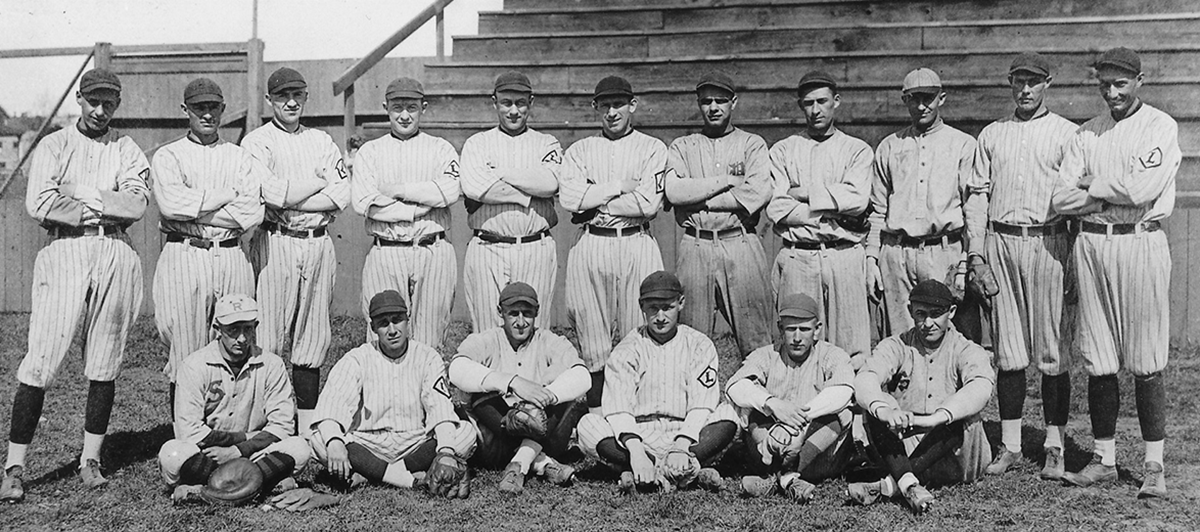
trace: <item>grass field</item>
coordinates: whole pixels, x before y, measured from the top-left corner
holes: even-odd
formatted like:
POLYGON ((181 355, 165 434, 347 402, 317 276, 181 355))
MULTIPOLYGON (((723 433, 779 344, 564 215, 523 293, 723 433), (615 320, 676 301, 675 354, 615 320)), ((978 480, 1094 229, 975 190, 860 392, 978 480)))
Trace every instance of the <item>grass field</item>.
MULTIPOLYGON (((587 461, 579 463, 580 481, 565 490, 531 479, 524 494, 507 498, 497 492, 498 472, 480 472, 469 501, 433 500, 422 494, 380 487, 357 490, 343 505, 299 515, 253 507, 230 509, 195 506, 173 507, 162 487, 154 458, 161 443, 170 437, 163 346, 158 342, 151 319, 143 317, 132 334, 102 460, 111 483, 102 491, 85 492, 73 470, 81 443, 86 386, 78 342, 63 365, 58 382, 48 391, 43 419, 31 449, 26 477, 27 498, 23 504, 0 506, 0 530, 290 530, 557 530, 1026 530, 1183 531, 1200 529, 1200 396, 1200 349, 1175 349, 1166 375, 1171 413, 1166 453, 1169 500, 1146 502, 1134 499, 1140 482, 1142 449, 1134 408, 1132 378, 1121 376, 1122 404, 1118 433, 1119 484, 1099 489, 1070 488, 1034 479, 1039 464, 1028 460, 1012 472, 974 484, 936 490, 937 503, 929 515, 913 516, 901 502, 887 502, 864 508, 848 505, 843 480, 819 485, 814 503, 798 507, 781 498, 745 499, 730 490, 717 494, 698 492, 625 496, 616 493, 614 473, 587 461)), ((16 370, 26 348, 28 314, 0 314, 0 430, 7 437, 16 370)), ((1080 468, 1090 455, 1091 441, 1086 411, 1086 378, 1076 371, 1067 446, 1068 471, 1080 468)), ((1026 404, 1025 453, 1040 461, 1042 437, 1036 372, 1029 377, 1030 394, 1026 404)), ((331 358, 326 368, 363 338, 365 327, 360 319, 337 318, 331 358)), ((719 338, 722 383, 738 363, 728 338, 719 338)), ((737 456, 731 452, 720 467, 732 489, 741 473, 737 456)), ((999 430, 994 399, 986 411, 990 439, 998 443, 999 430)), ((452 350, 466 333, 465 325, 455 323, 447 348, 452 350)), ((323 476, 308 474, 301 481, 314 481, 324 491, 323 476)))

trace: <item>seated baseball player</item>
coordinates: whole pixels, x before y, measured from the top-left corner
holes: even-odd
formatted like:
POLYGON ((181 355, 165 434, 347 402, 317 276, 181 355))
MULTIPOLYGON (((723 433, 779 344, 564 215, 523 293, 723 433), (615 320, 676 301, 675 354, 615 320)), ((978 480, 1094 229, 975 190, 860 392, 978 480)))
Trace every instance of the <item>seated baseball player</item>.
POLYGON ((917 283, 910 295, 908 309, 915 323, 909 330, 880 342, 854 380, 857 402, 865 412, 868 432, 881 466, 890 474, 875 482, 849 484, 849 496, 860 504, 870 504, 879 498, 902 494, 915 512, 921 513, 928 510, 935 499, 922 484, 947 484, 973 481, 981 477, 992 456, 979 415, 991 395, 995 380, 988 353, 956 330, 951 323, 956 310, 956 300, 947 286, 934 279, 917 283))
POLYGON ((377 338, 346 353, 331 370, 315 409, 312 445, 316 458, 336 477, 354 486, 366 480, 404 488, 427 487, 433 494, 466 498, 470 491, 465 461, 475 450, 477 433, 471 424, 458 418, 450 399, 443 359, 434 349, 410 338, 408 305, 396 290, 386 290, 373 296, 368 305, 369 325, 377 338))
POLYGON ((852 446, 841 446, 848 435, 852 415, 849 409, 853 394, 854 371, 848 352, 820 339, 822 325, 817 302, 805 294, 793 293, 780 298, 778 314, 782 343, 777 347, 773 345, 764 346, 749 354, 742 366, 729 380, 727 395, 734 405, 741 408, 746 427, 745 437, 749 470, 756 474, 742 477, 743 493, 752 496, 762 496, 782 491, 797 502, 806 503, 813 498, 814 482, 841 475, 852 446))
MULTIPOLYGON (((173 498, 178 501, 199 493, 202 485, 209 484, 210 477, 220 477, 235 484, 226 494, 241 491, 250 499, 260 489, 269 490, 282 480, 302 470, 310 459, 310 447, 304 439, 294 435, 294 415, 293 388, 283 361, 277 354, 265 352, 255 344, 255 331, 258 324, 257 303, 245 294, 224 295, 214 306, 213 326, 217 338, 184 359, 177 374, 174 408, 174 438, 163 445, 159 453, 160 470, 164 480, 174 491, 173 498), (227 465, 235 472, 240 466, 244 471, 238 474, 213 474, 227 465), (236 463, 251 460, 259 473, 236 463)), ((242 502, 249 499, 230 499, 217 494, 216 502, 242 502)))
POLYGON ((520 493, 523 489, 526 475, 532 472, 557 485, 568 485, 574 477, 574 468, 557 461, 567 449, 572 432, 586 409, 585 403, 577 401, 590 389, 590 376, 577 351, 567 339, 534 325, 539 309, 538 295, 530 285, 518 281, 507 286, 500 292, 498 309, 503 325, 467 336, 449 366, 450 381, 460 389, 472 394, 469 411, 480 431, 480 443, 474 459, 483 466, 497 468, 507 462, 498 490, 507 493, 520 493))
POLYGON ((686 303, 681 285, 676 275, 660 270, 645 278, 639 288, 639 303, 646 323, 629 333, 613 350, 605 368, 605 381, 601 407, 603 415, 587 414, 580 421, 578 428, 579 443, 585 452, 621 470, 619 487, 623 492, 656 487, 668 490, 696 485, 716 492, 723 486, 720 474, 711 466, 737 435, 737 413, 730 404, 720 402, 721 391, 718 381, 718 356, 714 343, 705 335, 679 322, 680 311, 686 303))

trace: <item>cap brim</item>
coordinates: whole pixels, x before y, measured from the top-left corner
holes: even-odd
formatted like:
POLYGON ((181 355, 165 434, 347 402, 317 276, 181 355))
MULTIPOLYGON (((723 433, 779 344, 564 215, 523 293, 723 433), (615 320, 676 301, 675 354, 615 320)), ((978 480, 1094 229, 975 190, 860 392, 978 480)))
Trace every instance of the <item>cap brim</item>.
POLYGON ((918 93, 925 94, 937 94, 942 92, 943 88, 939 86, 923 86, 921 87, 916 87, 905 89, 903 90, 903 94, 907 95, 908 94, 918 93))
POLYGON ((406 307, 391 305, 393 306, 387 306, 375 309, 369 316, 372 320, 381 316, 391 314, 402 314, 406 320, 408 316, 408 311, 406 307))
POLYGON ((186 104, 202 103, 207 102, 216 102, 221 103, 224 101, 222 95, 208 94, 203 94, 194 96, 193 96, 185 100, 186 104))
POLYGON ((804 320, 816 319, 818 316, 810 312, 802 310, 788 309, 780 310, 778 314, 780 318, 790 318, 804 320))
POLYGON ((1018 72, 1026 72, 1038 75, 1045 76, 1049 76, 1049 72, 1046 70, 1038 67, 1032 66, 1019 66, 1010 69, 1009 74, 1014 74, 1018 72))
POLYGON ((599 99, 603 97, 612 96, 622 96, 631 98, 635 96, 632 92, 621 89, 612 89, 597 93, 593 96, 593 100, 599 99))
POLYGON ((517 83, 509 83, 501 85, 495 87, 494 92, 509 91, 532 93, 532 88, 528 85, 517 83))
POLYGON ((256 321, 258 318, 258 310, 248 310, 246 311, 238 312, 220 317, 215 317, 214 321, 221 325, 228 325, 239 322, 252 321, 256 321))
POLYGON ((654 290, 640 295, 639 301, 652 300, 671 300, 679 297, 683 293, 670 289, 663 289, 661 290, 654 290))
POLYGON ((733 87, 723 83, 714 81, 705 81, 707 82, 702 82, 696 86, 697 93, 701 88, 706 87, 713 87, 721 89, 731 93, 732 94, 737 94, 733 87))
POLYGON ((395 91, 386 95, 385 99, 389 100, 398 99, 424 99, 424 94, 419 92, 406 90, 407 91, 395 91))
POLYGON ((836 88, 836 84, 830 81, 823 81, 813 80, 800 85, 798 85, 797 92, 800 96, 811 90, 824 87, 836 88))
POLYGON ((948 301, 941 298, 916 296, 917 297, 910 297, 910 303, 919 303, 937 307, 940 308, 947 308, 957 303, 953 300, 948 301))
POLYGON ((94 92, 100 90, 110 90, 120 92, 121 89, 120 85, 108 82, 100 81, 102 82, 97 82, 90 85, 86 88, 81 88, 80 92, 85 94, 94 92))
POLYGON ((513 296, 501 302, 501 306, 505 308, 513 307, 519 304, 524 304, 538 309, 539 304, 536 299, 526 296, 513 296))
POLYGON ((287 82, 275 88, 271 92, 271 94, 276 94, 284 90, 303 89, 307 88, 306 82, 298 80, 287 82))

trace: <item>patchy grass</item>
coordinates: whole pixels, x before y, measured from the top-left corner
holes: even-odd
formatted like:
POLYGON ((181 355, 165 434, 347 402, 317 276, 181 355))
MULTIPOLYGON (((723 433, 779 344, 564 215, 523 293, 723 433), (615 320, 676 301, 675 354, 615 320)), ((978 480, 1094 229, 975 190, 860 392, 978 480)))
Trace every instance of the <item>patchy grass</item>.
MULTIPOLYGON (((161 373, 166 354, 155 333, 152 319, 142 318, 132 334, 103 457, 110 483, 103 491, 85 491, 74 474, 74 462, 81 446, 86 383, 78 344, 69 353, 56 383, 47 394, 45 412, 29 456, 25 504, 0 506, 0 528, 8 530, 330 530, 638 530, 1108 530, 1200 530, 1200 397, 1194 391, 1200 384, 1200 348, 1174 349, 1167 375, 1171 416, 1166 453, 1169 500, 1149 502, 1136 501, 1142 451, 1133 398, 1132 378, 1121 376, 1122 406, 1118 432, 1118 460, 1122 466, 1120 483, 1101 489, 1075 489, 1034 479, 1040 465, 1024 460, 1014 472, 974 484, 936 490, 937 504, 929 515, 917 517, 896 501, 864 508, 847 505, 843 480, 821 484, 811 505, 798 507, 781 498, 743 499, 730 490, 719 494, 699 492, 621 496, 616 493, 613 472, 587 461, 580 462, 580 481, 567 490, 531 480, 521 497, 505 497, 496 490, 499 472, 480 471, 469 501, 440 501, 415 493, 378 486, 357 490, 344 505, 297 515, 251 507, 230 509, 199 506, 173 507, 162 488, 154 458, 161 443, 170 437, 166 379, 161 373)), ((15 372, 26 348, 28 314, 0 314, 0 372, 0 398, 10 402, 15 389, 15 372)), ((1069 469, 1079 469, 1088 459, 1092 447, 1086 408, 1086 377, 1076 369, 1067 455, 1069 469)), ((1040 462, 1042 438, 1038 373, 1030 370, 1024 452, 1040 462)), ((366 328, 361 319, 340 317, 335 320, 335 338, 327 366, 363 340, 366 328)), ((722 383, 739 363, 729 337, 719 337, 722 383)), ((454 323, 441 352, 450 354, 470 329, 467 324, 454 323)), ((741 468, 737 453, 730 453, 720 467, 728 478, 737 479, 741 468)), ((994 400, 987 409, 988 433, 994 443, 1000 439, 994 400)), ((321 477, 309 473, 302 480, 328 490, 321 477)), ((7 435, 9 418, 0 415, 0 431, 7 435)))

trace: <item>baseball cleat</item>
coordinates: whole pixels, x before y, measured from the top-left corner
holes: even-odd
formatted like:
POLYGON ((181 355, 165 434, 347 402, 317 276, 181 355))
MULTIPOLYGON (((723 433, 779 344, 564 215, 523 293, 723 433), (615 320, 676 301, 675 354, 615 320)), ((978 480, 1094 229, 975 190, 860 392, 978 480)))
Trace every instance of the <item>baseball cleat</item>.
POLYGON ((280 494, 298 488, 298 484, 293 477, 289 476, 278 482, 272 489, 272 494, 280 494))
POLYGON ((785 492, 788 497, 799 504, 806 504, 813 499, 815 489, 815 485, 797 477, 785 488, 785 492))
POLYGON ((503 475, 498 487, 499 491, 503 493, 517 494, 523 491, 525 475, 522 471, 521 464, 514 462, 510 462, 503 471, 503 475))
POLYGON ((1044 449, 1046 453, 1044 466, 1039 475, 1043 480, 1062 480, 1065 472, 1065 463, 1062 449, 1052 447, 1044 449))
POLYGON ((1165 498, 1167 495, 1165 484, 1164 469, 1161 463, 1150 461, 1144 463, 1144 477, 1142 485, 1138 493, 1137 498, 1141 499, 1154 498, 1165 498))
POLYGON ((635 491, 636 484, 634 475, 630 470, 621 472, 618 484, 618 489, 621 493, 630 494, 635 491))
POLYGON ((887 479, 885 478, 872 482, 864 482, 850 483, 847 488, 847 495, 854 501, 859 504, 864 506, 872 504, 878 500, 882 495, 883 486, 887 479))
POLYGON ((546 481, 559 486, 568 486, 573 482, 575 474, 575 469, 571 466, 562 464, 552 460, 544 468, 542 475, 546 481))
POLYGON ((102 487, 108 483, 108 480, 102 476, 99 462, 94 459, 87 459, 84 465, 79 469, 79 474, 84 486, 93 489, 102 487))
POLYGON ((741 480, 741 486, 743 495, 750 497, 761 497, 770 495, 774 493, 778 485, 776 478, 773 476, 768 477, 756 476, 743 476, 741 480))
POLYGON ((172 505, 178 505, 193 502, 202 502, 201 493, 203 486, 199 485, 179 485, 174 488, 171 497, 172 505))
POLYGON ((908 503, 915 513, 921 514, 927 512, 933 504, 935 499, 929 491, 919 484, 912 484, 905 493, 905 497, 908 503))
POLYGON ((986 467, 985 471, 987 475, 1000 475, 1004 473, 1018 462, 1021 457, 1020 453, 1011 451, 1006 448, 1002 448, 1001 452, 997 455, 993 461, 986 467))
POLYGON ((24 492, 22 478, 25 467, 17 465, 11 467, 7 470, 2 482, 0 482, 0 501, 11 503, 16 503, 24 500, 24 492))
POLYGON ((697 486, 706 490, 714 492, 720 492, 724 487, 723 479, 717 470, 713 468, 701 468, 698 473, 695 481, 697 486))
POLYGON ((1080 487, 1089 487, 1098 483, 1117 481, 1118 475, 1116 465, 1108 466, 1101 464, 1099 456, 1093 456, 1093 461, 1088 464, 1084 469, 1077 473, 1069 472, 1063 474, 1063 481, 1068 484, 1080 487))

